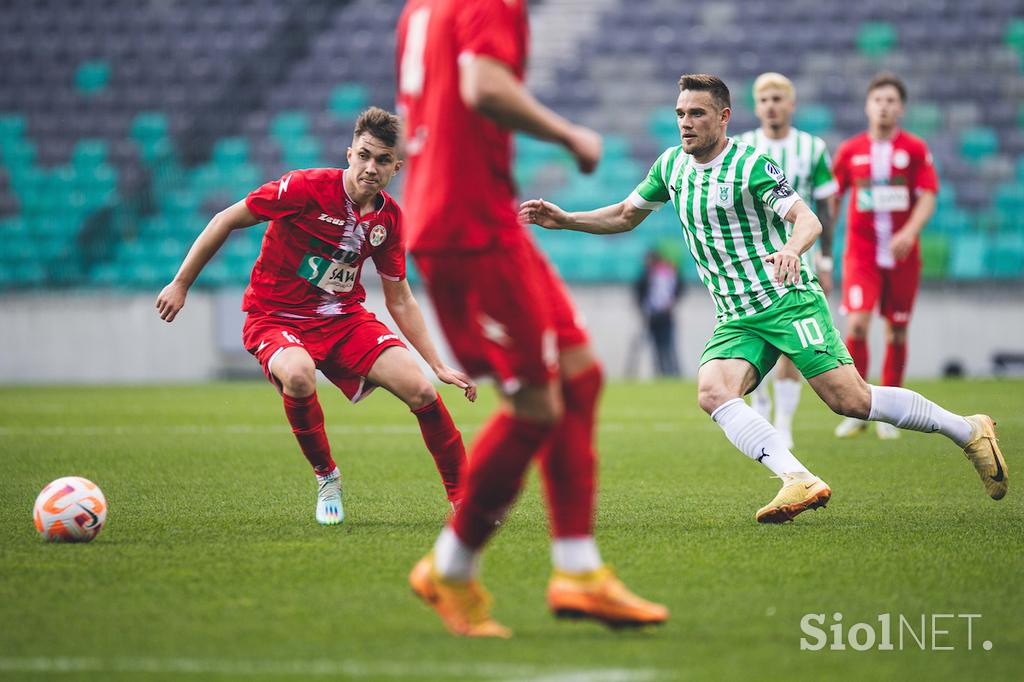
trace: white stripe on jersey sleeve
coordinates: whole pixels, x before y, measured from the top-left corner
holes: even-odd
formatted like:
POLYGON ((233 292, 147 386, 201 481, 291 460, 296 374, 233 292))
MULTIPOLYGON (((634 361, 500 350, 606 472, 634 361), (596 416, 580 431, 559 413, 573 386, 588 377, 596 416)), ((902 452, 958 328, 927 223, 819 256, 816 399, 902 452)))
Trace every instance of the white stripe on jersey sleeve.
POLYGON ((628 201, 637 208, 645 210, 656 211, 660 209, 664 204, 666 202, 661 202, 649 201, 645 199, 634 190, 626 199, 628 201))

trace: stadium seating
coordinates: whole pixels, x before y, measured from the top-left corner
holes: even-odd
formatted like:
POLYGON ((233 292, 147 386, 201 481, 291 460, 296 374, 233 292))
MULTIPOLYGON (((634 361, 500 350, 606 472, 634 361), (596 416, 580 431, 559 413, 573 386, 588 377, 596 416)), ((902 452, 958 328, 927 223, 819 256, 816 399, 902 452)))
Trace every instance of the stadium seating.
MULTIPOLYGON (((171 276, 194 237, 214 211, 291 168, 342 164, 354 118, 368 105, 393 106, 394 31, 402 2, 310 0, 299 5, 264 0, 183 0, 173 3, 98 0, 85 6, 49 0, 9 5, 0 24, 0 60, 20 65, 0 73, 0 290, 91 286, 153 289, 171 276)), ((808 0, 769 4, 730 0, 709 5, 682 19, 677 1, 586 5, 600 16, 571 45, 536 44, 532 55, 538 95, 557 109, 606 132, 605 160, 595 175, 582 177, 563 149, 518 136, 516 177, 525 196, 542 195, 573 209, 618 202, 642 179, 655 156, 679 140, 671 105, 681 70, 720 73, 734 89, 733 133, 757 126, 749 85, 763 70, 780 70, 793 77, 799 95, 796 125, 824 137, 831 147, 864 127, 863 87, 874 72, 888 67, 905 77, 911 92, 904 126, 930 142, 943 184, 937 211, 922 240, 926 279, 1021 279, 1024 275, 1024 27, 1018 0, 931 1, 926 8, 883 0, 839 4, 808 0)), ((653 216, 633 233, 600 240, 536 230, 536 236, 568 279, 583 282, 629 281, 639 272, 644 251, 669 244, 683 258, 678 226, 668 209, 653 216)), ((235 235, 199 280, 202 286, 243 285, 258 251, 262 228, 235 235)), ((570 13, 579 11, 579 3, 551 3, 545 9, 570 13)))

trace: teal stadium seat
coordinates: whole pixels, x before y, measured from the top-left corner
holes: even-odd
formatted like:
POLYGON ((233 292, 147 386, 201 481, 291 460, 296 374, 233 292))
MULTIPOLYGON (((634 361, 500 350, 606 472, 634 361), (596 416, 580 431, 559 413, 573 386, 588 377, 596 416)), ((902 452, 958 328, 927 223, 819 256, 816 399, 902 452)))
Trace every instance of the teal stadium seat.
POLYGON ((269 127, 271 136, 277 141, 283 145, 287 142, 304 137, 309 134, 310 123, 308 115, 302 111, 284 111, 275 116, 272 120, 269 127))
POLYGON ((1019 278, 1024 272, 1024 232, 1008 232, 994 236, 986 255, 986 268, 992 278, 1019 278))
POLYGON ((920 102, 911 102, 903 122, 905 128, 916 135, 928 139, 943 127, 942 109, 934 102, 922 101, 920 102))
POLYGON ((340 84, 331 92, 327 105, 328 111, 340 120, 348 122, 355 119, 367 106, 369 98, 365 87, 357 83, 340 84))
POLYGON ((878 59, 888 54, 896 45, 898 38, 897 30, 893 25, 887 22, 864 22, 858 29, 855 40, 858 51, 867 58, 878 59))
POLYGON ((976 163, 995 154, 998 149, 998 136, 995 130, 986 126, 977 126, 965 129, 960 135, 960 151, 963 157, 969 161, 976 163))
POLYGON ((799 129, 815 135, 821 136, 832 130, 834 121, 831 110, 825 105, 810 103, 800 104, 797 109, 794 118, 794 125, 799 129))
POLYGON ((967 234, 956 237, 953 243, 952 257, 949 271, 954 278, 971 280, 987 277, 986 266, 987 241, 985 235, 975 234, 967 234))
POLYGON ((84 95, 94 95, 105 89, 109 82, 111 69, 109 63, 103 60, 90 60, 80 64, 75 74, 75 88, 84 95))
POLYGON ((1005 42, 1007 46, 1016 51, 1020 58, 1022 66, 1024 66, 1024 18, 1016 18, 1008 22, 1005 34, 1005 42))

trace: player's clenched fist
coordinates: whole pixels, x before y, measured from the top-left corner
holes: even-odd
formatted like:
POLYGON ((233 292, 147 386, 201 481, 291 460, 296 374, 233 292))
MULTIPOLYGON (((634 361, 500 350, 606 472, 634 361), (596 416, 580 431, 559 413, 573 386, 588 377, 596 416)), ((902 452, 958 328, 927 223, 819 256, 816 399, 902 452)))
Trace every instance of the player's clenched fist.
POLYGON ((568 214, 555 204, 539 199, 525 201, 521 204, 518 217, 521 223, 534 224, 549 229, 563 229, 571 222, 568 214))
POLYGON ((184 305, 187 293, 187 288, 182 284, 173 282, 164 287, 164 288, 157 297, 156 306, 161 319, 167 322, 172 322, 176 315, 184 305))

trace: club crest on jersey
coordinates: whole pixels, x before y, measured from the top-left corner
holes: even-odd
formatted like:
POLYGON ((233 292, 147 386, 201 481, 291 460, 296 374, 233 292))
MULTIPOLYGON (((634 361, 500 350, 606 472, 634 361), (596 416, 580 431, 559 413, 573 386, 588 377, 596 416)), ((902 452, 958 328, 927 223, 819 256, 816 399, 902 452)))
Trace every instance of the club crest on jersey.
POLYGON ((717 185, 716 202, 717 206, 725 208, 731 207, 733 204, 733 185, 717 185))
POLYGON ((381 225, 376 225, 371 228, 369 235, 369 242, 375 248, 384 242, 387 236, 386 228, 381 225))
POLYGON ((900 149, 893 152, 892 162, 893 166, 898 169, 904 169, 908 167, 910 163, 910 155, 906 150, 900 149))

